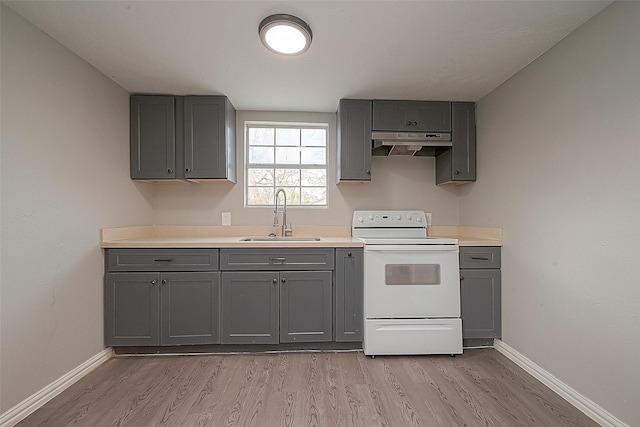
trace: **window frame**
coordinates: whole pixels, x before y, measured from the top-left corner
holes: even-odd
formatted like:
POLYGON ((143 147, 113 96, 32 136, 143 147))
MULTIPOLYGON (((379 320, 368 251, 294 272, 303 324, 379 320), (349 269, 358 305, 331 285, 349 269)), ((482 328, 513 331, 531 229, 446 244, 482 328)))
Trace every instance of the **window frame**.
MULTIPOLYGON (((320 186, 303 186, 301 182, 299 186, 279 186, 275 184, 275 175, 274 177, 274 186, 265 186, 273 189, 275 195, 276 190, 280 188, 299 188, 302 195, 302 188, 324 188, 325 194, 325 204, 319 205, 310 205, 298 204, 288 205, 288 208, 319 209, 327 209, 329 206, 329 145, 330 140, 329 135, 330 123, 323 121, 314 122, 308 121, 264 120, 245 120, 243 128, 244 150, 244 158, 243 162, 244 170, 244 208, 269 208, 273 209, 275 205, 273 201, 269 204, 262 205, 250 204, 248 199, 250 187, 255 187, 249 185, 249 175, 250 169, 292 169, 300 171, 307 169, 310 170, 324 170, 325 174, 325 182, 324 187, 320 186), (321 129, 325 130, 325 140, 323 146, 308 146, 313 147, 324 148, 325 152, 324 164, 276 163, 275 150, 278 146, 275 140, 273 145, 249 145, 249 128, 263 128, 276 129, 321 129), (250 147, 274 147, 274 163, 250 163, 249 159, 250 147)), ((301 145, 298 147, 305 147, 301 145)))

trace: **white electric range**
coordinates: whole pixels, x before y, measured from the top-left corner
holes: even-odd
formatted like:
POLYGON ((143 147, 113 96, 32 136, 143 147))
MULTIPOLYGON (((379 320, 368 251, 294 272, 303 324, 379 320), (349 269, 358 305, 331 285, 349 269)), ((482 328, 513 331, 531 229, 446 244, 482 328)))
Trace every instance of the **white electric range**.
POLYGON ((364 242, 364 315, 365 319, 363 348, 366 355, 446 354, 462 354, 462 326, 460 317, 459 250, 457 239, 427 237, 427 218, 425 212, 416 210, 354 211, 352 225, 352 235, 364 242))

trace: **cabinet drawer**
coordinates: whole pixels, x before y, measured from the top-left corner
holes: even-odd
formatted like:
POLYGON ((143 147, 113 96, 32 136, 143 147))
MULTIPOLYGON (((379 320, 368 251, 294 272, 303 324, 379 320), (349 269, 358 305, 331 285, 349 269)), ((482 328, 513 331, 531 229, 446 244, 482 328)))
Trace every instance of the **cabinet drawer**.
POLYGON ((107 249, 106 266, 107 271, 214 271, 218 270, 218 249, 107 249))
POLYGON ((459 258, 460 256, 460 268, 491 269, 501 269, 501 247, 460 247, 459 258))
POLYGON ((279 248, 277 249, 221 249, 220 254, 220 270, 226 270, 333 270, 334 266, 334 249, 319 249, 279 248))

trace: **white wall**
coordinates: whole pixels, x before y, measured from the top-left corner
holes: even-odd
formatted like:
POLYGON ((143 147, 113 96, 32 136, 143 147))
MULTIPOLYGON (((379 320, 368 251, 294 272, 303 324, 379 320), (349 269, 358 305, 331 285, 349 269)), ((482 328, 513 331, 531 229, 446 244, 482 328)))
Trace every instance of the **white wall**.
POLYGON ((329 123, 329 162, 328 166, 329 208, 289 208, 287 218, 294 224, 294 235, 296 224, 331 225, 351 225, 353 209, 420 209, 433 213, 433 223, 439 225, 458 224, 458 202, 456 187, 439 187, 435 185, 435 157, 374 157, 372 163, 372 182, 362 184, 336 184, 335 158, 336 154, 336 115, 324 113, 293 113, 237 111, 237 162, 238 177, 236 184, 224 183, 170 185, 158 185, 155 191, 153 201, 155 220, 156 224, 221 225, 221 212, 232 212, 232 225, 270 225, 273 220, 273 209, 244 207, 244 120, 319 122, 329 123))
POLYGON ((461 190, 461 224, 504 227, 506 239, 503 262, 503 338, 505 342, 630 425, 640 425, 640 362, 640 277, 638 273, 640 254, 640 13, 640 2, 616 2, 479 102, 477 107, 478 155, 478 182, 461 190))
POLYGON ((152 187, 133 183, 129 178, 129 138, 128 93, 52 39, 2 5, 1 20, 1 152, 1 338, 0 351, 1 413, 103 350, 103 264, 99 241, 99 229, 105 227, 146 224, 152 221, 152 187))

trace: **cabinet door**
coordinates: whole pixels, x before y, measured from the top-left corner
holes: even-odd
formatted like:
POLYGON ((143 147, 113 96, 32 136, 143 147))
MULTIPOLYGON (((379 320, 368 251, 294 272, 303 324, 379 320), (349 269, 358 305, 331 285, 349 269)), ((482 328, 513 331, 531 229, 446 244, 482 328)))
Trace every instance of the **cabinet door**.
MULTIPOLYGON (((229 169, 232 163, 235 171, 235 111, 225 96, 186 96, 184 100, 184 165, 185 179, 229 179, 229 169), (232 139, 233 150, 229 150, 227 143, 232 139), (227 116, 233 114, 233 120, 227 116), (228 156, 233 156, 232 160, 228 156)), ((235 183, 235 173, 231 180, 235 183)))
POLYGON ((319 342, 332 341, 332 273, 328 271, 284 271, 280 273, 281 286, 280 291, 280 342, 319 342))
POLYGON ((434 131, 447 132, 451 131, 451 103, 444 101, 373 101, 373 130, 380 131, 404 131, 408 132, 425 131, 434 131))
POLYGON ((363 340, 363 297, 364 283, 363 248, 351 248, 347 249, 337 248, 336 253, 335 288, 335 341, 340 342, 358 342, 363 340))
POLYGON ((171 96, 133 95, 130 99, 130 170, 132 179, 176 179, 175 146, 175 99, 171 96))
POLYGON ((372 148, 371 127, 371 116, 372 102, 367 100, 358 100, 342 99, 339 104, 337 122, 337 142, 338 146, 337 153, 337 182, 360 181, 371 181, 371 152, 372 148))
POLYGON ((222 330, 221 343, 226 344, 277 344, 279 340, 278 334, 279 322, 279 276, 277 272, 222 272, 222 330))
POLYGON ((476 138, 475 115, 475 104, 470 102, 454 102, 452 105, 452 148, 438 149, 436 153, 436 183, 441 184, 451 182, 464 182, 476 180, 476 138))
POLYGON ((159 273, 109 273, 105 275, 104 322, 105 346, 148 346, 160 344, 159 304, 160 287, 159 282, 159 273))
POLYGON ((501 338, 501 270, 485 269, 461 269, 460 273, 461 293, 461 312, 463 332, 463 338, 501 338))
POLYGON ((162 273, 161 278, 161 341, 163 345, 206 344, 216 344, 220 342, 219 324, 220 282, 220 273, 216 272, 186 272, 182 273, 162 273))

